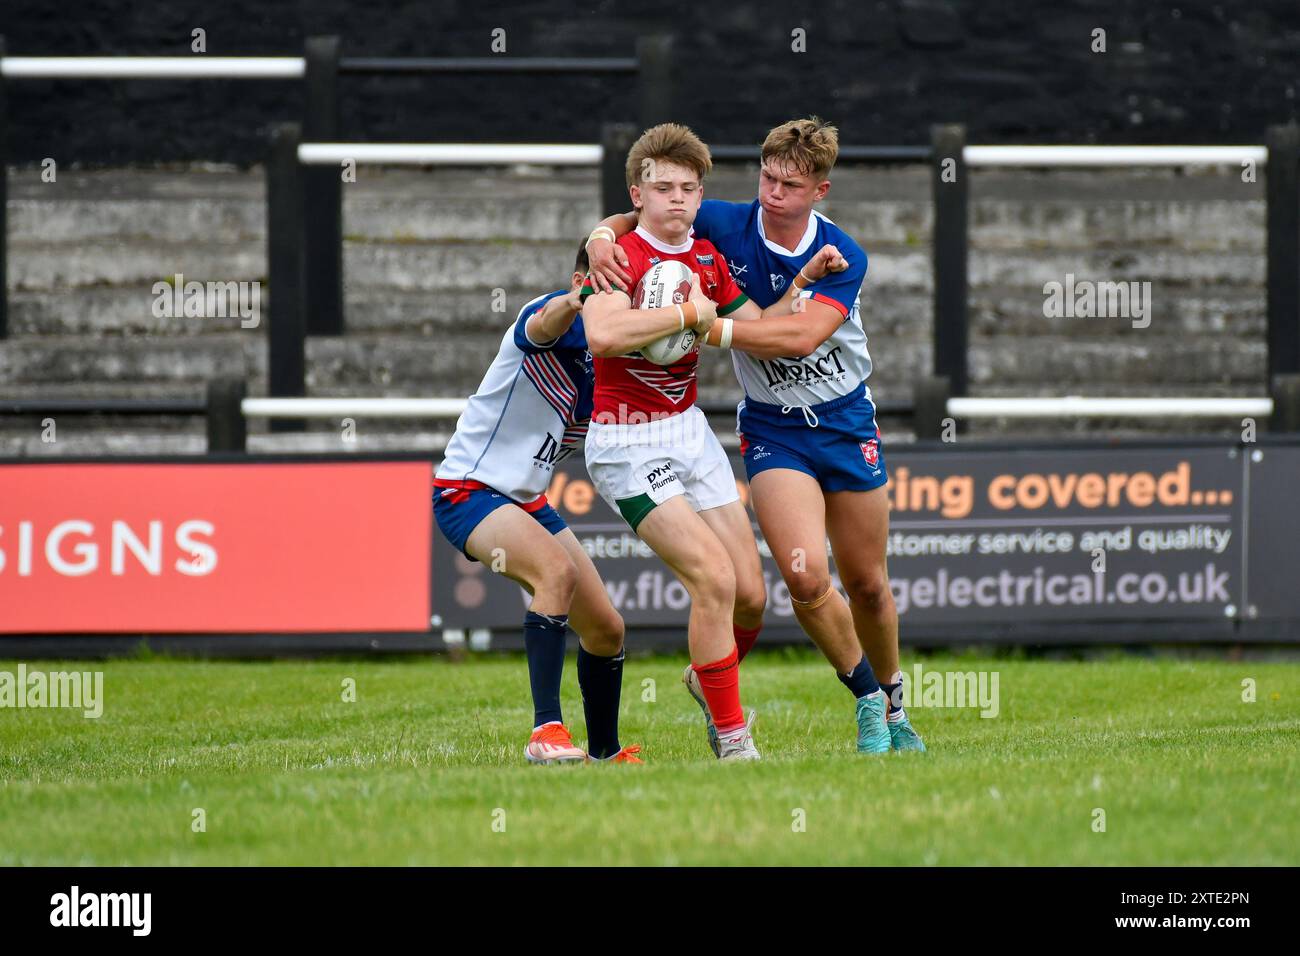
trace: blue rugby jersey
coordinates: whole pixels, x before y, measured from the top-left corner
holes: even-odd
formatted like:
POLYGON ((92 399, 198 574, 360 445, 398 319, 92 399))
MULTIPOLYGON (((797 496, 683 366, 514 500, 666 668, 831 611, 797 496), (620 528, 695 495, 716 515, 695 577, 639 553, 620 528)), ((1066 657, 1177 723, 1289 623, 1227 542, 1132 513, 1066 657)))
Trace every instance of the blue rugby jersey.
POLYGON ((488 486, 523 504, 536 498, 549 486, 555 464, 582 446, 591 417, 594 376, 580 313, 563 336, 550 343, 535 343, 528 338, 525 328, 528 318, 565 291, 560 290, 537 297, 524 306, 512 326, 505 332, 497 355, 459 419, 435 478, 435 486, 446 488, 488 486))
POLYGON ((850 264, 846 271, 830 274, 805 289, 800 295, 832 306, 844 316, 844 321, 827 341, 810 355, 761 360, 739 350, 731 351, 736 374, 749 400, 784 406, 816 405, 852 393, 871 374, 872 364, 860 315, 860 290, 868 265, 866 252, 828 218, 814 210, 809 218, 807 230, 794 250, 786 250, 766 238, 760 202, 756 199, 746 204, 704 199, 694 223, 694 233, 714 243, 726 259, 737 285, 763 309, 785 297, 788 283, 824 244, 834 244, 850 264))

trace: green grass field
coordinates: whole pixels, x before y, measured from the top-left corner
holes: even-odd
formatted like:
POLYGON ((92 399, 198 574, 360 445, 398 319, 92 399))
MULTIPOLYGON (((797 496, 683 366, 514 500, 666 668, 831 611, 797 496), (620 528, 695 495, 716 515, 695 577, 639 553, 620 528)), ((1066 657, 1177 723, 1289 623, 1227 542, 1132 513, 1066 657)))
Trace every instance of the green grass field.
MULTIPOLYGON (((104 670, 104 714, 97 721, 68 710, 0 709, 0 864, 658 864, 1300 864, 1300 669, 1293 664, 1115 657, 1085 662, 983 657, 907 657, 929 670, 998 671, 1001 713, 983 720, 976 709, 914 709, 911 716, 932 752, 871 758, 854 753, 851 700, 823 662, 808 652, 776 651, 753 655, 741 671, 745 703, 760 712, 754 735, 765 759, 757 765, 719 765, 707 749, 698 710, 678 683, 684 658, 630 658, 624 675, 623 743, 641 742, 646 766, 530 767, 521 758, 531 718, 523 658, 221 662, 139 659, 106 662, 29 662, 29 669, 104 670), (1242 702, 1242 679, 1255 680, 1257 701, 1242 702), (193 832, 194 809, 205 811, 206 832, 193 832), (356 702, 342 700, 347 678, 355 679, 356 702), (1105 811, 1105 832, 1094 832, 1095 809, 1105 811)), ((565 679, 565 714, 579 741, 585 740, 571 655, 565 679)))

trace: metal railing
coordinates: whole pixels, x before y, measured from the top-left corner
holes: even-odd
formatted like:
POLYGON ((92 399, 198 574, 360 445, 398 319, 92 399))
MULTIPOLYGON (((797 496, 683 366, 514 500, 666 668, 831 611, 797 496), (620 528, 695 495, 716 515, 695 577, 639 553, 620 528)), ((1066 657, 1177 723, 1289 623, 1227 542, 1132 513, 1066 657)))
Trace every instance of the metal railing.
POLYGON ((1065 396, 1024 398, 1004 397, 979 397, 949 398, 946 404, 947 414, 955 418, 979 419, 1013 418, 1145 418, 1268 417, 1273 414, 1275 401, 1267 397, 1101 397, 1065 396))
MULTIPOLYGON (((941 125, 932 128, 931 173, 934 213, 932 243, 934 285, 933 374, 939 382, 931 387, 940 395, 965 396, 968 389, 969 318, 968 314, 969 170, 979 168, 1080 168, 1230 165, 1254 164, 1266 167, 1268 333, 1268 371, 1264 389, 1274 391, 1290 387, 1275 380, 1300 373, 1300 188, 1297 173, 1300 156, 1300 128, 1293 124, 1268 128, 1264 146, 967 146, 964 125, 941 125)), ((922 426, 927 432, 940 428, 936 422, 922 426)))
POLYGON ((4 57, 0 62, 0 77, 12 79, 298 79, 305 74, 305 59, 301 57, 208 57, 203 55, 184 57, 147 57, 125 56, 101 57, 4 57))
MULTIPOLYGON (((354 397, 329 398, 307 397, 248 397, 246 381, 237 379, 225 379, 210 382, 204 411, 208 420, 209 450, 228 452, 246 450, 248 420, 258 418, 271 421, 340 420, 345 418, 414 419, 442 420, 459 418, 468 403, 468 398, 354 397)), ((707 416, 728 418, 727 428, 734 426, 736 400, 705 400, 696 403, 707 416)), ((879 416, 911 416, 916 409, 912 401, 876 403, 879 416)))
MULTIPOLYGON (((245 379, 221 378, 209 382, 204 398, 185 396, 149 399, 96 399, 40 398, 0 400, 0 415, 35 416, 70 414, 143 416, 204 415, 209 452, 246 452, 249 419, 285 420, 402 419, 450 420, 460 416, 468 403, 468 398, 438 397, 250 397, 245 379)), ((876 402, 878 416, 908 418, 920 438, 939 438, 926 426, 941 419, 1161 418, 1168 419, 1248 416, 1267 420, 1271 431, 1300 432, 1300 374, 1276 378, 1274 396, 1205 398, 1200 396, 1145 398, 1113 398, 1070 396, 1049 398, 952 397, 934 388, 934 379, 918 383, 912 400, 876 402)), ((726 419, 724 427, 730 428, 736 401, 704 399, 696 403, 707 416, 726 419)))

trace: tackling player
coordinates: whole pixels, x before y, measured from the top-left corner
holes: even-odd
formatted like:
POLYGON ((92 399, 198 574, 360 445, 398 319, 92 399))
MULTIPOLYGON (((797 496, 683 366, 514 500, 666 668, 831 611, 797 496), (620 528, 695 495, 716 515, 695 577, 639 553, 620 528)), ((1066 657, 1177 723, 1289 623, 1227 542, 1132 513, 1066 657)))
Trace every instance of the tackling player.
MULTIPOLYGON (((796 616, 855 696, 859 751, 925 750, 902 706, 896 608, 888 582, 885 545, 888 527, 887 475, 871 395, 865 383, 872 367, 859 310, 859 290, 867 269, 867 256, 857 243, 812 207, 828 193, 839 144, 835 128, 813 118, 787 122, 769 132, 762 148, 758 199, 748 203, 705 201, 694 224, 695 235, 712 240, 726 255, 736 281, 757 304, 774 302, 795 286, 802 297, 800 315, 714 328, 707 341, 733 347, 733 362, 746 396, 738 408, 738 430, 756 516, 788 588, 796 616), (843 255, 837 270, 820 278, 806 264, 828 243, 843 255), (854 680, 863 666, 891 676, 882 695, 864 694, 854 680), (825 546, 828 536, 848 604, 832 586, 825 546)), ((607 218, 588 240, 594 280, 599 287, 628 281, 630 265, 620 249, 597 234, 604 228, 620 236, 636 226, 636 213, 607 218)))
POLYGON ((585 761, 589 755, 574 744, 562 717, 559 697, 568 624, 579 634, 578 677, 587 724, 590 757, 639 764, 639 746, 619 747, 618 714, 622 678, 624 627, 589 556, 544 495, 555 465, 582 443, 591 416, 593 375, 577 296, 588 265, 585 251, 580 249, 568 289, 551 292, 527 303, 503 338, 497 355, 460 418, 433 481, 435 519, 444 536, 472 561, 481 561, 527 588, 533 596, 524 621, 524 636, 535 715, 533 732, 524 752, 530 763, 585 761))
POLYGON ((766 595, 756 543, 726 456, 695 401, 698 348, 674 365, 659 366, 632 352, 649 343, 688 326, 704 336, 720 314, 753 321, 764 314, 790 314, 794 298, 791 292, 763 313, 736 285, 723 257, 709 242, 690 236, 701 203, 703 179, 712 166, 708 149, 688 127, 663 123, 644 132, 629 152, 625 169, 631 200, 642 216, 635 229, 617 240, 629 267, 615 288, 599 295, 589 279, 582 292, 585 327, 594 360, 596 383, 592 424, 586 448, 589 475, 602 496, 672 569, 691 597, 688 639, 692 663, 684 678, 704 710, 712 746, 720 759, 759 759, 741 708, 738 680, 738 646, 751 646, 761 625, 766 595), (682 261, 693 274, 688 301, 652 309, 634 309, 629 293, 653 264, 665 259, 682 261))

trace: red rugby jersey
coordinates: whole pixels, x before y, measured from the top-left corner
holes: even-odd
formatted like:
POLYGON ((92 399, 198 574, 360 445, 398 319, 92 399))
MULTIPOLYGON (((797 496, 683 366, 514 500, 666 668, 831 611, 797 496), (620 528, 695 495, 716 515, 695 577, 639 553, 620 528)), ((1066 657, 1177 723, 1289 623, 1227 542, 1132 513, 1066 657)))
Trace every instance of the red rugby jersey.
MULTIPOLYGON (((607 358, 593 357, 595 383, 592 419, 594 423, 624 423, 635 413, 634 421, 648 421, 652 415, 659 419, 684 412, 695 403, 697 391, 696 375, 699 353, 698 346, 678 363, 661 367, 637 354, 607 358)), ((698 275, 702 292, 715 302, 719 316, 729 314, 749 300, 735 283, 721 253, 708 241, 692 237, 680 246, 672 246, 657 239, 640 225, 636 230, 619 238, 618 243, 627 253, 629 264, 627 269, 634 287, 652 266, 666 259, 677 259, 698 275)), ((583 301, 596 293, 589 274, 580 293, 583 301)))

